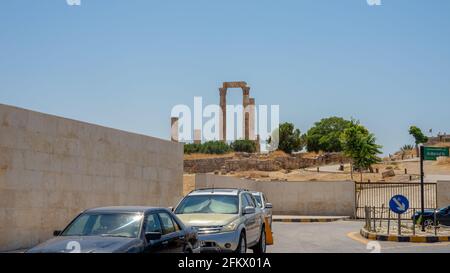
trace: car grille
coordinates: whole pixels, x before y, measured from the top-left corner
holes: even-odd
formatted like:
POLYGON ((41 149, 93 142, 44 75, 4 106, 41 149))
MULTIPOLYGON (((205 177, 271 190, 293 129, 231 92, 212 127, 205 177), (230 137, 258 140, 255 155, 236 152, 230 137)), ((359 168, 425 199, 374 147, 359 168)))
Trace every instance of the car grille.
POLYGON ((210 226, 206 227, 193 227, 197 230, 198 234, 213 234, 218 233, 222 230, 222 226, 210 226))

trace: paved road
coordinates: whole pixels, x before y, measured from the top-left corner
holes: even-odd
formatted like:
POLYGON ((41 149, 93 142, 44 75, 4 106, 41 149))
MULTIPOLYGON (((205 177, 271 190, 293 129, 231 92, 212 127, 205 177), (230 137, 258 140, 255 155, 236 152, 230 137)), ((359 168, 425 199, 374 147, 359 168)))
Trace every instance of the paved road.
MULTIPOLYGON (((373 246, 377 247, 376 243, 374 243, 360 236, 359 231, 364 222, 356 221, 339 221, 328 223, 273 223, 273 229, 275 242, 275 246, 269 246, 267 250, 270 253, 369 253, 373 251, 373 246)), ((450 253, 450 242, 446 243, 427 244, 413 243, 379 242, 381 253, 401 253, 405 252, 426 253, 450 253)))

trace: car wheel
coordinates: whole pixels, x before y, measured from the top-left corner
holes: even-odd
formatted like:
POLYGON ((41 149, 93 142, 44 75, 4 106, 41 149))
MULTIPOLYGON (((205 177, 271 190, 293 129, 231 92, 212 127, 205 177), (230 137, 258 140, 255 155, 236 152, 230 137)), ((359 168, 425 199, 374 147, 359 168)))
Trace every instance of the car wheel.
POLYGON ((239 242, 238 246, 236 250, 236 253, 246 253, 247 251, 247 246, 246 237, 244 232, 241 232, 240 239, 239 237, 239 242))
POLYGON ((266 251, 266 237, 265 228, 263 225, 260 237, 260 239, 257 245, 252 248, 253 252, 259 254, 265 253, 266 251))
POLYGON ((193 252, 191 248, 187 247, 186 247, 183 252, 185 254, 192 254, 193 252))
POLYGON ((434 226, 434 221, 431 219, 428 219, 424 220, 424 226, 426 227, 430 227, 434 226))

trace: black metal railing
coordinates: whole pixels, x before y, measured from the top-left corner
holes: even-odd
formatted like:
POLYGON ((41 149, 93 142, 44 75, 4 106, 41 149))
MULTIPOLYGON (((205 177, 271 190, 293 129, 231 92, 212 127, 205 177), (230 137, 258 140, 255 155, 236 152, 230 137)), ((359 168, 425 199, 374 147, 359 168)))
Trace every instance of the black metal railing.
MULTIPOLYGON (((355 196, 356 218, 363 219, 365 218, 365 207, 375 208, 378 211, 382 211, 389 207, 389 202, 394 195, 403 195, 408 198, 410 205, 409 210, 405 213, 401 215, 402 219, 411 219, 413 215, 413 210, 420 211, 421 205, 421 197, 420 183, 380 183, 355 183, 355 196)), ((437 206, 437 200, 436 195, 437 187, 437 183, 424 183, 424 193, 425 209, 435 209, 437 206)), ((389 217, 387 213, 380 218, 387 219, 389 217)), ((395 217, 393 214, 391 220, 395 217)))

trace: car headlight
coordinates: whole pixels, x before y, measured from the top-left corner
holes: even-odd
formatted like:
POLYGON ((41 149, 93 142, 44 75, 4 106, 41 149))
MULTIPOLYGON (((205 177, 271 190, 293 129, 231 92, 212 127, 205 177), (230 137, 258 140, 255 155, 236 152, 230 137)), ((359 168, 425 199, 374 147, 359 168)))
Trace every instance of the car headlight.
POLYGON ((221 231, 223 232, 227 232, 234 231, 238 228, 239 224, 239 219, 234 221, 233 221, 230 223, 222 227, 221 231))

